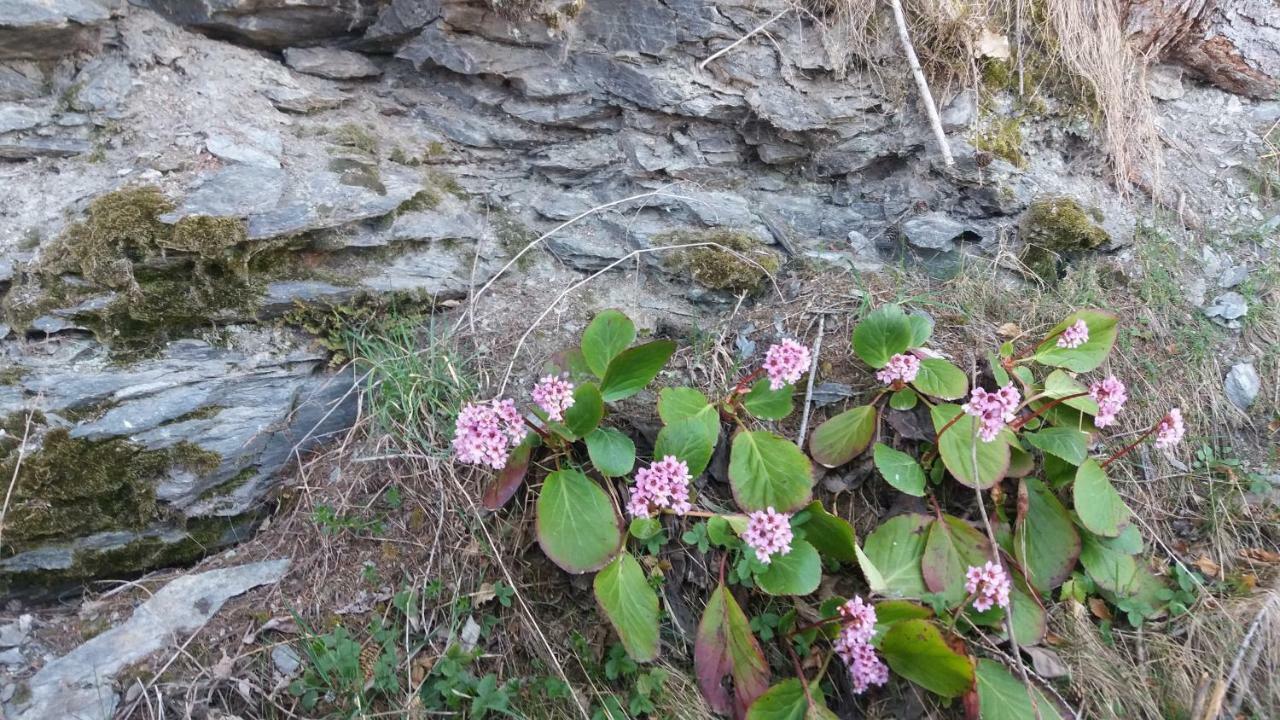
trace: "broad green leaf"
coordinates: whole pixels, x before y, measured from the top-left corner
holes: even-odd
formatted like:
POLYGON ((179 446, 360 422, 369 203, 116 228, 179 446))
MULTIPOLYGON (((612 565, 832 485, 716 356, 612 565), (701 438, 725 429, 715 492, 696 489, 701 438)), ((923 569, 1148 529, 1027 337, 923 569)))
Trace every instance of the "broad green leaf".
POLYGON ((656 517, 634 517, 631 522, 628 531, 631 536, 639 540, 646 540, 657 535, 662 529, 662 523, 660 519, 656 517))
POLYGON ((992 559, 990 543, 982 533, 962 520, 945 514, 942 522, 936 521, 931 523, 921 563, 922 576, 929 591, 941 594, 949 606, 955 607, 967 598, 964 588, 967 569, 971 566, 980 566, 992 559))
POLYGON ((916 603, 904 600, 884 600, 875 604, 877 624, 886 626, 891 625, 903 620, 916 619, 926 619, 934 617, 935 613, 930 609, 916 603))
POLYGON ((877 418, 877 409, 870 405, 850 409, 827 420, 817 427, 810 438, 809 445, 810 453, 816 461, 827 467, 835 467, 846 463, 865 450, 870 443, 875 431, 877 418))
POLYGON ((839 720, 826 706, 824 697, 817 682, 810 684, 809 695, 806 696, 801 679, 790 678, 773 686, 753 703, 746 715, 746 720, 839 720), (812 697, 814 705, 809 705, 809 697, 812 697))
POLYGON ((934 326, 933 320, 928 316, 921 313, 914 313, 907 315, 907 320, 911 330, 910 348, 918 348, 926 344, 932 333, 934 326))
POLYGON ((809 515, 809 520, 804 526, 805 538, 811 544, 825 557, 842 562, 855 562, 857 558, 857 542, 855 533, 851 525, 845 520, 827 512, 817 500, 807 506, 805 510, 809 515))
POLYGON ((809 542, 801 540, 793 540, 790 552, 784 555, 774 555, 766 570, 757 574, 755 579, 761 590, 770 595, 808 595, 817 589, 822 577, 822 563, 817 551, 809 542))
POLYGON ((624 314, 617 310, 609 309, 597 314, 584 331, 581 344, 582 354, 590 370, 598 377, 603 378, 610 363, 615 357, 629 347, 636 337, 636 329, 632 321, 624 314))
POLYGON ((1082 534, 1082 548, 1080 556, 1080 564, 1099 587, 1117 596, 1126 597, 1137 595, 1149 582, 1150 571, 1132 554, 1128 552, 1131 548, 1120 538, 1103 538, 1087 532, 1082 534))
POLYGON ((654 447, 654 458, 659 459, 671 454, 688 464, 690 475, 696 477, 705 470, 715 449, 719 428, 718 424, 710 427, 697 415, 679 420, 662 428, 657 436, 654 447))
POLYGON ((873 450, 874 463, 877 469, 888 483, 903 493, 919 497, 924 495, 924 491, 926 479, 923 471, 916 459, 910 455, 892 448, 882 443, 876 443, 873 450))
POLYGON ((766 431, 741 431, 733 439, 728 471, 733 494, 738 505, 745 511, 759 511, 771 507, 780 512, 793 512, 811 499, 813 480, 811 464, 800 448, 790 441, 766 431))
POLYGON ((868 586, 872 593, 884 595, 889 593, 890 590, 883 575, 860 546, 855 546, 855 551, 857 559, 858 565, 863 574, 868 586))
POLYGON ((935 430, 942 433, 938 440, 939 452, 948 471, 961 483, 969 487, 984 489, 990 488, 1006 475, 1010 462, 1009 443, 1014 434, 1005 427, 992 442, 984 442, 976 435, 975 426, 976 418, 965 414, 957 404, 940 404, 931 409, 935 430), (976 444, 977 474, 973 473, 974 448, 976 444), (958 420, 943 432, 942 428, 958 416, 958 420))
POLYGON ((1087 434, 1073 428, 1065 427, 1048 427, 1033 433, 1024 433, 1023 437, 1028 443, 1046 453, 1051 454, 1077 466, 1084 462, 1088 456, 1087 444, 1088 438, 1087 434))
POLYGON ((482 496, 482 505, 488 510, 498 510, 508 502, 522 484, 527 473, 530 462, 532 450, 540 444, 540 437, 535 433, 530 432, 520 444, 510 454, 506 465, 495 477, 482 496))
POLYGON ((717 515, 708 519, 707 523, 708 537, 713 544, 720 547, 727 547, 734 544, 739 534, 745 531, 748 519, 743 515, 717 515))
POLYGON ((582 383, 573 392, 574 404, 564 412, 564 425, 574 437, 574 439, 583 437, 592 432, 599 424, 603 416, 604 409, 600 389, 593 383, 582 383))
POLYGON ((701 690, 712 710, 720 714, 742 716, 755 699, 763 694, 768 687, 770 673, 760 645, 751 631, 748 619, 727 587, 719 585, 711 596, 698 626, 694 650, 695 673, 701 690), (724 683, 725 678, 732 678, 733 686, 732 700, 724 683))
POLYGON ((866 363, 876 369, 883 367, 893 355, 901 354, 911 347, 915 333, 911 323, 898 305, 891 304, 882 306, 873 311, 856 326, 852 335, 852 343, 855 353, 866 363))
POLYGON ((1030 694, 1024 684, 999 663, 988 659, 978 659, 976 670, 976 681, 979 706, 979 715, 982 720, 1063 720, 1057 708, 1038 688, 1033 688, 1030 694))
POLYGON ((631 554, 623 552, 595 576, 593 584, 596 599, 619 636, 628 655, 637 662, 648 662, 657 658, 659 647, 659 604, 657 595, 649 584, 643 569, 631 554))
POLYGON ((769 380, 761 379, 756 382, 742 400, 743 407, 754 417, 766 420, 780 420, 791 414, 793 407, 794 386, 789 384, 776 391, 771 389, 769 380))
POLYGON ((1073 488, 1073 504, 1082 525, 1092 533, 1107 537, 1117 537, 1129 519, 1130 511, 1108 478, 1104 470, 1094 460, 1086 460, 1077 471, 1073 488))
POLYGON ((536 529, 539 543, 546 555, 556 564, 566 571, 575 574, 598 570, 612 559, 621 547, 623 538, 613 502, 603 489, 577 470, 568 469, 550 473, 543 485, 536 504, 536 529))
POLYGON ((656 377, 676 349, 675 343, 667 340, 658 340, 633 347, 623 351, 611 360, 605 373, 601 385, 601 391, 606 402, 614 402, 637 394, 656 377))
POLYGON ((968 392, 968 379, 964 372, 946 360, 939 358, 926 358, 921 360, 919 372, 912 384, 924 394, 948 400, 953 400, 965 397, 968 392))
POLYGON ((889 404, 892 409, 905 411, 913 409, 918 403, 918 397, 915 391, 910 388, 906 388, 894 392, 890 395, 889 404))
POLYGON ((882 594, 901 597, 919 597, 927 591, 921 572, 921 559, 925 549, 927 526, 931 522, 928 517, 917 514, 904 514, 889 518, 865 539, 863 548, 865 555, 872 565, 880 574, 885 589, 882 594))
POLYGON ((1098 411, 1097 403, 1087 395, 1080 395, 1088 392, 1088 388, 1064 371, 1060 369, 1055 369, 1046 377, 1044 385, 1044 392, 1047 397, 1055 399, 1072 398, 1061 403, 1091 415, 1096 415, 1098 411))
POLYGON ((1037 478, 1023 478, 1019 488, 1019 507, 1025 507, 1025 512, 1016 519, 1013 543, 1014 556, 1029 576, 1033 586, 1044 595, 1057 587, 1069 576, 1079 557, 1081 549, 1081 540, 1066 509, 1054 494, 1037 478))
POLYGON ((1117 318, 1113 313, 1097 310, 1089 309, 1074 312, 1048 332, 1047 338, 1037 349, 1033 359, 1045 365, 1065 368, 1077 372, 1087 372, 1095 369, 1102 364, 1111 350, 1117 335, 1117 318), (1089 339, 1078 348, 1071 349, 1058 347, 1056 342, 1062 331, 1074 324, 1079 319, 1083 319, 1089 330, 1089 339))
POLYGON ((1010 465, 1006 473, 1006 477, 1019 478, 1027 476, 1035 470, 1035 458, 1028 452, 1015 442, 1010 444, 1010 465))
POLYGON ((931 692, 949 698, 959 697, 971 689, 974 682, 974 670, 972 661, 968 656, 957 653, 950 648, 935 625, 924 619, 914 619, 899 622, 890 627, 883 637, 879 648, 886 662, 893 671, 931 692))
POLYGON ((658 407, 659 416, 664 424, 671 424, 679 420, 697 415, 701 416, 710 408, 710 404, 706 397, 698 390, 686 387, 668 387, 662 389, 659 394, 658 407))
POLYGON ((1055 491, 1061 490, 1073 482, 1078 469, 1078 467, 1051 455, 1045 455, 1042 464, 1044 477, 1047 485, 1055 491))
POLYGON ((585 437, 589 457, 596 470, 606 477, 620 477, 630 474, 634 468, 636 455, 634 442, 626 435, 617 429, 606 427, 599 427, 585 437))

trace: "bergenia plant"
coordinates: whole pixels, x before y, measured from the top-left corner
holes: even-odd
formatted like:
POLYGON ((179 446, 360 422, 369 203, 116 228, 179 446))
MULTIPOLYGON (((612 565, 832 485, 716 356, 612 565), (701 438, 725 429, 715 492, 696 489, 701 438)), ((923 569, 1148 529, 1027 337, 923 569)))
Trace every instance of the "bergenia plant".
POLYGON ((678 537, 694 552, 710 553, 714 585, 696 632, 694 666, 701 692, 716 713, 749 718, 834 718, 824 698, 840 686, 855 694, 873 692, 896 675, 940 697, 961 699, 971 716, 1004 719, 1063 717, 1054 699, 1005 662, 1046 635, 1046 607, 1056 595, 1082 600, 1091 591, 1118 606, 1135 625, 1161 612, 1171 594, 1138 557, 1143 545, 1128 508, 1106 474, 1109 465, 1149 438, 1166 450, 1181 440, 1185 427, 1176 408, 1129 444, 1110 450, 1100 430, 1123 423, 1128 392, 1120 378, 1096 375, 1116 341, 1116 317, 1098 310, 1078 310, 1021 353, 1010 342, 989 355, 982 374, 965 372, 928 345, 933 329, 930 319, 888 304, 869 313, 855 328, 851 345, 875 382, 868 402, 837 413, 814 428, 804 449, 775 430, 793 411, 796 385, 816 363, 809 348, 797 338, 780 338, 766 350, 763 362, 713 399, 690 387, 662 387, 656 405, 662 424, 649 459, 638 459, 634 439, 608 423, 617 402, 636 395, 657 377, 676 347, 664 339, 636 345, 636 328, 624 314, 610 309, 595 317, 559 368, 532 386, 526 415, 509 398, 470 403, 459 416, 454 446, 457 460, 498 471, 482 497, 487 508, 498 511, 531 476, 541 480, 535 505, 537 539, 546 556, 568 573, 594 572, 594 595, 627 652, 637 662, 653 661, 662 645, 658 571, 635 557, 678 537), (860 544, 850 523, 814 500, 814 463, 833 469, 868 453, 887 490, 928 499, 929 511, 900 513, 884 521, 860 544), (847 599, 825 590, 818 606, 798 602, 778 620, 773 636, 780 652, 766 654, 745 613, 759 596, 777 603, 818 593, 825 575, 860 592, 847 599), (736 513, 698 495, 697 487, 722 440, 727 446, 727 479, 736 513), (887 412, 914 413, 929 423, 909 438, 894 435, 887 412), (1012 646, 995 660, 986 648, 993 640, 1012 646), (772 684, 775 671, 793 675, 772 684))

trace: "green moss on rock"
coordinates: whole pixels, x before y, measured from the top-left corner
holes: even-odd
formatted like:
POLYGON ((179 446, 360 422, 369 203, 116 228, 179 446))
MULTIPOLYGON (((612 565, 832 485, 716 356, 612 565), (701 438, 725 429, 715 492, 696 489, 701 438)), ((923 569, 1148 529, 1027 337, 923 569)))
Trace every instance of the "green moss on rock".
POLYGON ((985 124, 972 138, 972 143, 975 148, 995 155, 1020 168, 1027 164, 1021 148, 1022 140, 1020 120, 1015 116, 1005 118, 991 118, 985 124))
POLYGON ((244 223, 237 218, 205 216, 190 216, 180 220, 173 226, 171 234, 158 240, 162 248, 190 253, 209 259, 218 259, 226 256, 227 251, 247 240, 247 233, 244 223))
POLYGON ((678 231, 655 238, 655 244, 668 246, 701 243, 713 243, 720 247, 702 247, 678 251, 670 260, 672 268, 687 271, 693 280, 710 289, 732 292, 750 292, 760 288, 770 274, 775 273, 780 268, 780 258, 775 252, 765 249, 757 238, 745 232, 721 229, 695 231, 678 231))
POLYGON ((1019 233, 1025 244, 1021 257, 1022 263, 1038 276, 1051 283, 1060 279, 1067 263, 1085 253, 1096 249, 1109 241, 1110 235, 1094 221, 1103 219, 1099 210, 1088 211, 1073 199, 1064 197, 1051 197, 1034 200, 1024 213, 1019 225, 1019 233))
POLYGON ((95 285, 117 289, 130 287, 133 282, 132 264, 154 253, 160 242, 172 235, 172 228, 158 220, 158 216, 173 209, 172 203, 155 187, 145 186, 122 189, 99 197, 89 205, 85 219, 70 226, 61 239, 60 245, 49 257, 47 269, 57 272, 76 272, 95 285))
MULTIPOLYGON (((109 530, 142 530, 161 514, 154 491, 174 468, 184 468, 200 475, 211 473, 222 461, 218 455, 186 442, 160 450, 148 450, 123 438, 100 441, 72 438, 64 427, 46 430, 40 449, 23 457, 8 516, 3 553, 19 551, 44 542, 57 542, 109 530)), ((11 450, 0 468, 6 477, 12 476, 18 459, 11 450)))

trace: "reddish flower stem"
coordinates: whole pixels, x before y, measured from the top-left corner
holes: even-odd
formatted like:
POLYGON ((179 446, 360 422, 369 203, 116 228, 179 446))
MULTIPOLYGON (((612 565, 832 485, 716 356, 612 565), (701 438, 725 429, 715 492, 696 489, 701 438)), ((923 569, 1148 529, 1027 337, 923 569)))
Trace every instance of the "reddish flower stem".
POLYGON ((1158 422, 1140 436, 1133 442, 1123 448, 1100 464, 1100 467, 1104 469, 1113 462, 1122 458, 1127 455, 1155 432, 1161 424, 1158 422))
POLYGON ((1019 430, 1032 420, 1040 416, 1054 407, 1068 400, 1088 396, 1089 392, 1085 391, 1054 399, 1025 417, 1017 418, 1014 422, 1010 424, 1011 429, 1015 431, 1019 430))

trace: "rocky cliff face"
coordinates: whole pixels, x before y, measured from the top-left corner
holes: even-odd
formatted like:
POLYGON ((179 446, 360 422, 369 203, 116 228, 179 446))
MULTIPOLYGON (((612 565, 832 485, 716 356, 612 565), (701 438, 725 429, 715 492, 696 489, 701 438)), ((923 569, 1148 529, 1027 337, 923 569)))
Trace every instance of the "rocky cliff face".
MULTIPOLYGON (((785 8, 782 2, 716 0, 608 0, 513 7, 433 0, 272 2, 152 0, 149 8, 78 0, 0 0, 0 279, 4 284, 3 475, 19 474, 0 549, 0 594, 46 594, 81 580, 183 561, 236 539, 260 517, 274 477, 295 452, 351 425, 355 411, 352 377, 327 371, 326 356, 281 317, 300 307, 400 295, 425 303, 460 297, 490 278, 532 238, 568 222, 544 243, 552 259, 506 276, 512 286, 600 270, 637 251, 707 241, 766 262, 831 264, 873 273, 884 261, 922 262, 929 272, 956 272, 962 253, 984 253, 1031 238, 1050 253, 1024 257, 1050 280, 1073 252, 1122 248, 1133 233, 1133 214, 1110 186, 1088 124, 1071 104, 1044 97, 1033 114, 1018 110, 1000 82, 939 97, 956 166, 943 167, 895 65, 844 69, 811 19, 784 13, 761 35, 703 62, 785 8)), ((1277 103, 1245 101, 1165 75, 1159 88, 1171 143, 1187 145, 1169 166, 1189 179, 1185 205, 1205 218, 1262 216, 1252 193, 1220 194, 1243 180, 1222 157, 1261 155, 1260 125, 1280 117, 1277 103)), ((638 257, 654 297, 689 314, 728 303, 760 278, 728 252, 680 263, 647 251, 638 257)))

